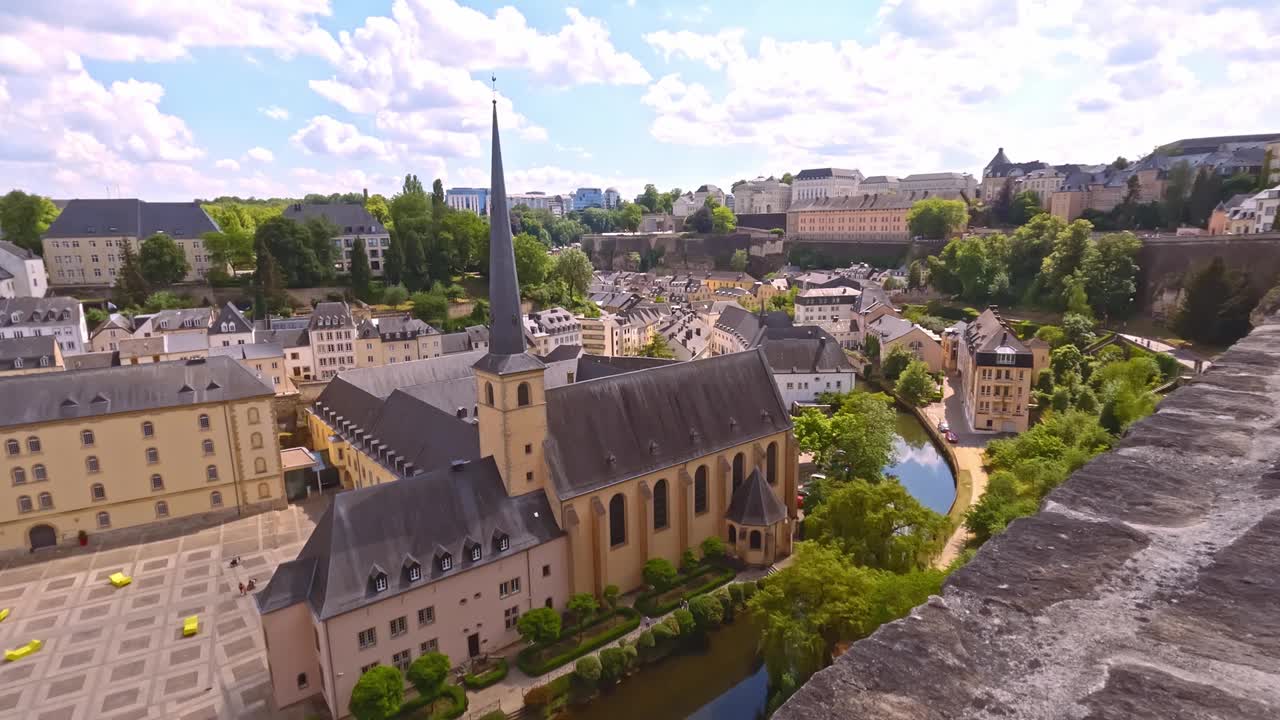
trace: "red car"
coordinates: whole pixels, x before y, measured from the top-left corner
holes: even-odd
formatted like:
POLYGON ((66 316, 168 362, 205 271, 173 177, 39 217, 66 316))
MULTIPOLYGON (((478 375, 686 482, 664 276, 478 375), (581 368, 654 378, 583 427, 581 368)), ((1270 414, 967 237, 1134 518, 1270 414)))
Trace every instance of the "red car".
POLYGON ((945 433, 945 437, 948 442, 954 444, 958 443, 958 438, 954 432, 949 430, 945 433))

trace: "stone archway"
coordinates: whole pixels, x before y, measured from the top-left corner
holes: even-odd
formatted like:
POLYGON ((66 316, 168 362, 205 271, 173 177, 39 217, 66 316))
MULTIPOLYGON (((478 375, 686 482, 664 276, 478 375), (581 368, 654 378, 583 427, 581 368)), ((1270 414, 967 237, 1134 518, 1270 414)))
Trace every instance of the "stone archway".
POLYGON ((51 547, 57 545, 57 532, 52 526, 45 524, 40 524, 32 527, 29 532, 29 538, 32 550, 38 550, 45 547, 51 547))

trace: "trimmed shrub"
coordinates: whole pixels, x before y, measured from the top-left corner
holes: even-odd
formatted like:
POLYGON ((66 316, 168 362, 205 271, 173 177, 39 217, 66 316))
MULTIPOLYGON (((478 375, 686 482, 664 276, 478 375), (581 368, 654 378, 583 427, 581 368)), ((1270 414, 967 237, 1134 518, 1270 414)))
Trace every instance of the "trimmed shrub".
POLYGON ((715 599, 721 605, 723 622, 728 623, 734 621, 736 606, 726 586, 721 588, 705 597, 710 597, 715 599))
POLYGON ((669 643, 676 639, 679 635, 679 631, 678 626, 674 629, 669 625, 665 623, 660 623, 655 625, 652 631, 654 640, 657 645, 661 645, 669 643))
POLYGON ((602 650, 599 654, 599 661, 601 669, 600 678, 601 684, 606 686, 616 684, 624 676, 626 669, 626 660, 624 651, 616 646, 602 650))
POLYGON ((697 627, 693 616, 689 610, 679 609, 674 612, 672 616, 677 625, 680 637, 690 636, 697 627))
POLYGON ((506 720, 507 714, 500 709, 496 709, 484 715, 480 716, 478 720, 506 720))
POLYGON ((625 671, 629 673, 639 666, 639 653, 636 645, 627 645, 621 648, 625 662, 625 671))
POLYGON ((732 583, 727 586, 727 591, 732 601, 735 606, 741 606, 745 601, 745 583, 732 583))
POLYGON ((701 549, 704 560, 711 561, 718 561, 724 557, 726 551, 725 544, 718 535, 712 535, 703 540, 701 544, 701 549))
POLYGON ((348 709, 358 720, 380 720, 394 716, 402 705, 404 690, 404 680, 399 670, 393 666, 378 665, 361 675, 352 691, 348 709))
POLYGON ((699 564, 696 554, 692 548, 687 548, 682 552, 680 567, 680 571, 686 574, 693 571, 699 564))
POLYGON ((602 675, 602 666, 600 660, 595 655, 589 655, 579 659, 572 674, 572 684, 573 693, 579 700, 587 698, 594 694, 600 682, 602 675))
POLYGON ((524 705, 534 709, 539 709, 552 703, 569 692, 573 676, 570 672, 560 676, 548 683, 530 689, 524 696, 524 705))
POLYGON ((413 661, 408 670, 407 678, 421 697, 431 700, 439 695, 447 678, 451 665, 449 658, 444 654, 437 652, 431 652, 423 655, 413 661))
POLYGON ((504 658, 500 658, 497 666, 490 670, 478 675, 468 674, 464 676, 463 682, 467 689, 474 690, 478 690, 486 688, 495 684, 505 678, 508 673, 508 661, 504 658))
MULTIPOLYGON (((704 634, 719 627, 724 619, 724 610, 719 599, 712 595, 702 595, 690 601, 688 611, 676 611, 678 613, 688 612, 693 625, 689 630, 689 634, 695 631, 704 634)), ((682 632, 685 625, 682 621, 682 632)))
POLYGON ((557 642, 575 636, 612 617, 619 616, 626 617, 625 621, 616 626, 596 635, 587 637, 573 648, 556 656, 537 661, 537 655, 546 646, 539 644, 524 648, 517 656, 516 663, 521 670, 531 677, 539 676, 579 658, 627 634, 639 626, 641 615, 635 609, 621 606, 616 612, 599 615, 582 625, 565 629, 557 642))
POLYGON ((679 578, 676 569, 669 561, 662 558, 653 558, 646 562, 642 571, 644 582, 660 592, 665 591, 673 587, 679 578))

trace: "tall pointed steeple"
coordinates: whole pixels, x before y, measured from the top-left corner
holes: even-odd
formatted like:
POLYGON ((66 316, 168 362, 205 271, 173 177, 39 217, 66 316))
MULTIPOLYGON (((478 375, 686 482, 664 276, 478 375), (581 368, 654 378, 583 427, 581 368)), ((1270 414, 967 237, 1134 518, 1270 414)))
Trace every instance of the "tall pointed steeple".
POLYGON ((521 313, 520 296, 506 194, 495 98, 493 107, 491 185, 489 201, 490 226, 489 297, 491 322, 488 354, 475 364, 475 368, 499 374, 542 368, 543 364, 527 352, 521 313))

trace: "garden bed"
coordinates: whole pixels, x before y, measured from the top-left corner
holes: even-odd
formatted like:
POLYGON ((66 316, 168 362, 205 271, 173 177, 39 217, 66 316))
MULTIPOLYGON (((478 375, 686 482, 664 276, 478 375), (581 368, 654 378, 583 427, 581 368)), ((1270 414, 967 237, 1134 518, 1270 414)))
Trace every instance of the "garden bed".
POLYGON ((677 608, 683 602, 715 589, 731 581, 736 575, 736 570, 718 565, 703 565, 682 576, 677 576, 677 583, 673 588, 663 591, 650 591, 637 597, 634 607, 649 617, 659 617, 677 608))
POLYGON ((505 678, 508 672, 508 661, 504 658, 498 658, 496 662, 491 663, 491 667, 484 668, 480 672, 470 673, 464 676, 463 682, 468 690, 480 690, 493 685, 505 678))
POLYGON ((438 697, 426 700, 420 697, 415 698, 402 704, 400 709, 395 716, 399 720, 452 720, 464 714, 468 705, 468 700, 464 689, 460 685, 445 685, 438 697))
POLYGON ((539 676, 576 659, 624 635, 639 626, 640 614, 631 608, 621 607, 609 613, 602 613, 585 623, 562 631, 559 639, 552 643, 533 645, 522 650, 517 656, 517 665, 529 676, 539 676))

